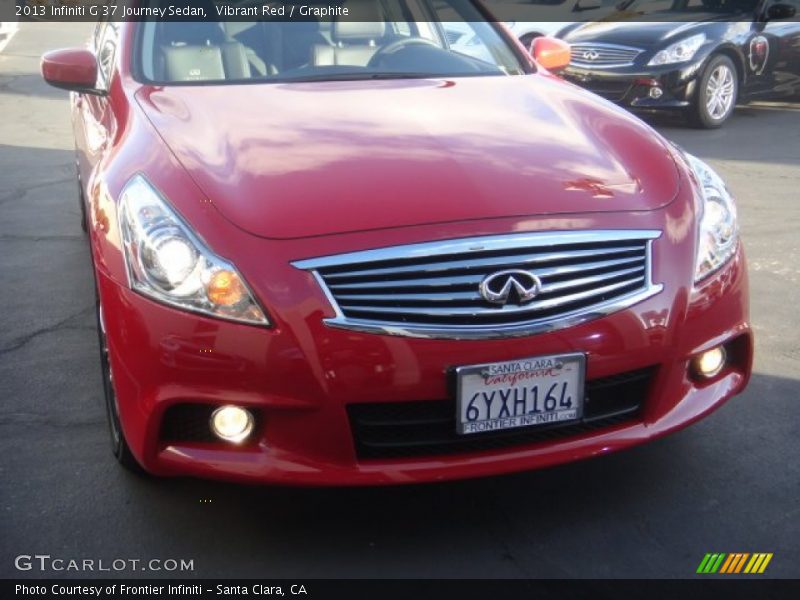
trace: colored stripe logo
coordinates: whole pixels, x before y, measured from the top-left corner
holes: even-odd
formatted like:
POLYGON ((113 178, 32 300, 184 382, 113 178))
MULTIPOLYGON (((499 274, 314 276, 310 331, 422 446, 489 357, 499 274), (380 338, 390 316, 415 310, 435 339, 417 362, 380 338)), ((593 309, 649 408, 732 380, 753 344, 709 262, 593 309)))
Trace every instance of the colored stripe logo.
POLYGON ((706 553, 696 571, 699 574, 760 574, 764 573, 773 556, 773 553, 706 553))

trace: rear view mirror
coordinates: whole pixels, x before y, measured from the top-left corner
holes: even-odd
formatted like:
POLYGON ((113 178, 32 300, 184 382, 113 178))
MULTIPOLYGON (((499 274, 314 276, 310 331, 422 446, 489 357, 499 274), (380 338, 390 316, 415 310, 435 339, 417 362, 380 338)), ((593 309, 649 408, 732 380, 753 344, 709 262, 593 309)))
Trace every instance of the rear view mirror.
POLYGON ((87 49, 63 49, 50 52, 43 56, 41 64, 42 75, 46 82, 52 86, 80 93, 87 93, 102 95, 103 91, 97 88, 98 67, 95 55, 87 49))
POLYGON ((570 45, 562 40, 549 37, 536 37, 531 44, 530 52, 537 64, 550 71, 558 71, 565 68, 569 65, 571 58, 571 52, 570 45))

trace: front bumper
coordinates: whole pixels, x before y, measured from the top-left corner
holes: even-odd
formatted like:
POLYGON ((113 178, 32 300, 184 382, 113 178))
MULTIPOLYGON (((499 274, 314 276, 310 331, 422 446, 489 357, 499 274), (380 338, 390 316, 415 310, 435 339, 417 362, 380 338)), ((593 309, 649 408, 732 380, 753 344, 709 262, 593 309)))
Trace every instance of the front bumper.
MULTIPOLYGON (((288 266, 268 280, 248 279, 260 297, 268 296, 275 327, 268 329, 226 322, 176 310, 147 300, 100 272, 98 278, 123 429, 134 454, 147 470, 157 475, 185 475, 250 482, 308 485, 356 485, 408 483, 482 476, 538 468, 603 454, 654 439, 696 421, 742 390, 750 377, 753 344, 748 320, 747 275, 742 251, 700 291, 691 289, 691 270, 680 266, 693 264, 693 236, 676 230, 660 239, 654 249, 654 279, 664 284, 664 291, 630 308, 578 326, 534 336, 501 340, 436 340, 369 334, 331 328, 322 323, 331 311, 322 291, 310 275, 287 265, 307 242, 275 244, 288 254, 277 261, 288 266), (347 407, 378 403, 435 402, 454 401, 447 373, 458 366, 577 351, 587 354, 587 381, 653 367, 654 376, 637 413, 619 423, 542 440, 449 453, 370 458, 359 455, 347 407), (238 447, 201 439, 177 440, 163 428, 165 416, 172 407, 186 404, 215 405, 233 403, 251 408, 260 418, 255 442, 238 447), (721 343, 736 347, 731 365, 713 380, 701 384, 691 378, 688 367, 691 356, 721 343)), ((691 221, 678 201, 665 210, 635 215, 600 215, 586 221, 589 227, 632 227, 691 221)), ((243 256, 264 256, 261 239, 243 256)), ((449 237, 475 235, 481 231, 454 231, 449 237)), ((549 229, 557 225, 544 220, 538 226, 549 229)), ((381 234, 382 243, 392 243, 391 235, 381 234)), ((243 261, 245 277, 254 270, 243 261)))
POLYGON ((605 69, 589 69, 572 65, 563 72, 563 78, 613 102, 629 108, 645 110, 678 109, 688 107, 692 102, 696 93, 697 81, 702 71, 704 59, 697 59, 689 63, 678 65, 666 65, 658 67, 635 66, 605 69))

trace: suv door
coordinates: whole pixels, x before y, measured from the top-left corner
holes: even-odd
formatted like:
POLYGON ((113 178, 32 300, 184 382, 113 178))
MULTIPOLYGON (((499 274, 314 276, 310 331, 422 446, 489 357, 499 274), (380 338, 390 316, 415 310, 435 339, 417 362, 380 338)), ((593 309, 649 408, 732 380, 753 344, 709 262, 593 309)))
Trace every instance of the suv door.
MULTIPOLYGON (((800 93, 800 24, 796 16, 783 19, 768 20, 764 29, 764 34, 770 41, 770 52, 774 52, 774 57, 768 60, 769 67, 772 71, 772 86, 771 95, 782 96, 800 93)), ((789 5, 795 8, 795 15, 800 15, 800 0, 771 0, 765 3, 763 15, 766 15, 770 6, 777 4, 789 5)))

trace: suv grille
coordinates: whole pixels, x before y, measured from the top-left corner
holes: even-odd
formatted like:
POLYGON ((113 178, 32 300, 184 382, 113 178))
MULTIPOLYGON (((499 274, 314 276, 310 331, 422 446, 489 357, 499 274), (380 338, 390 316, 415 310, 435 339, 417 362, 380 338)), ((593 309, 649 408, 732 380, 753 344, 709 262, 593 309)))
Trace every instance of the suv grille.
POLYGON ((589 68, 601 68, 622 67, 632 65, 639 54, 641 54, 642 50, 630 47, 600 44, 572 44, 571 49, 572 57, 571 64, 577 66, 589 68))
POLYGON ((489 451, 514 446, 530 444, 575 436, 636 420, 658 367, 650 367, 587 382, 583 419, 577 422, 476 434, 465 436, 456 433, 456 400, 388 403, 351 404, 347 408, 353 434, 358 459, 387 459, 417 456, 431 456, 469 452, 489 451))
POLYGON ((325 321, 330 325, 359 330, 423 337, 501 337, 530 334, 576 324, 631 305, 660 291, 662 286, 652 284, 650 277, 651 243, 661 234, 656 231, 621 231, 535 233, 446 241, 367 251, 297 262, 294 266, 313 271, 337 313, 336 318, 325 321), (481 290, 481 283, 509 269, 530 274, 541 283, 532 299, 520 299, 518 290, 499 302, 489 302, 481 290))

